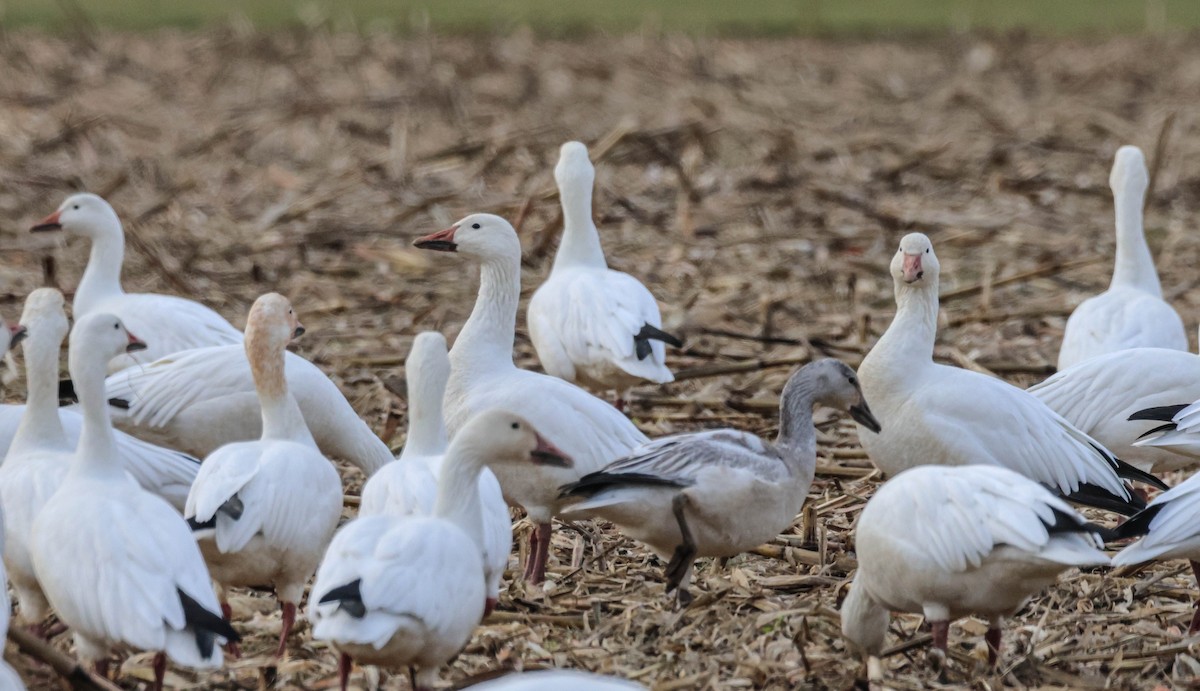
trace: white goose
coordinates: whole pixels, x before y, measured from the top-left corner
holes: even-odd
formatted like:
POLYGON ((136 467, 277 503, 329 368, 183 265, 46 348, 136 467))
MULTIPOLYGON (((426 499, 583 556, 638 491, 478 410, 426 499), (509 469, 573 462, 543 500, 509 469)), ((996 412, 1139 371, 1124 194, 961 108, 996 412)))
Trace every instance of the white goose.
MULTIPOLYGON (((28 400, 25 406, 8 406, 5 410, 21 412, 19 423, 0 468, 0 503, 6 513, 4 558, 10 572, 23 620, 37 627, 50 611, 37 580, 28 550, 33 521, 66 475, 82 423, 78 412, 58 409, 57 382, 59 352, 69 330, 62 294, 50 287, 34 290, 27 298, 22 319, 23 347, 28 387, 28 400), (64 422, 72 422, 72 436, 64 433, 64 422)), ((188 489, 199 468, 199 461, 185 455, 156 447, 123 435, 118 441, 118 452, 125 466, 144 489, 160 496, 182 510, 188 489)))
MULTIPOLYGON (((950 621, 975 613, 990 618, 986 639, 993 664, 1000 652, 1002 618, 1013 614, 1031 596, 1055 582, 1059 574, 1069 568, 1108 564, 1101 539, 1106 530, 1087 522, 1065 502, 1040 485, 1004 467, 966 465, 959 467, 925 466, 904 471, 877 489, 858 519, 854 541, 859 567, 841 608, 842 632, 859 651, 875 659, 883 648, 890 611, 922 613, 933 628, 934 647, 945 654, 950 621)), ((869 670, 879 664, 868 660, 869 670)))
MULTIPOLYGON (((448 443, 442 412, 442 401, 450 371, 446 340, 439 332, 424 332, 416 336, 405 364, 408 392, 408 432, 402 452, 397 460, 384 466, 368 480, 362 490, 360 516, 383 514, 432 516, 437 494, 438 479, 448 443)), ((480 474, 478 491, 480 499, 485 571, 488 595, 485 616, 493 610, 497 602, 502 578, 512 550, 512 520, 498 481, 490 469, 484 468, 480 474)))
POLYGON ((150 341, 147 350, 137 355, 121 354, 108 364, 112 373, 136 363, 146 363, 179 351, 197 347, 241 343, 242 334, 215 311, 195 301, 169 295, 125 293, 120 278, 124 255, 124 232, 117 214, 105 200, 94 194, 82 193, 69 196, 56 211, 34 225, 31 230, 35 232, 60 230, 88 238, 92 244, 89 261, 75 293, 73 313, 76 320, 90 314, 101 312, 118 316, 136 333, 141 333, 150 341))
MULTIPOLYGON (((261 408, 244 348, 240 344, 192 349, 143 365, 131 367, 111 375, 106 382, 114 423, 131 434, 204 457, 226 443, 258 439, 262 433, 261 408)), ((289 390, 298 405, 309 430, 323 453, 352 462, 368 477, 394 458, 389 449, 357 414, 338 388, 317 366, 290 351, 285 354, 285 374, 289 390)))
POLYGON ((78 320, 71 334, 70 370, 83 410, 84 426, 78 447, 64 481, 33 522, 31 550, 35 571, 52 608, 73 632, 78 656, 94 663, 101 674, 107 673, 107 654, 116 647, 155 651, 153 689, 161 689, 168 655, 177 664, 201 668, 219 667, 223 661, 219 644, 238 641, 238 636, 221 617, 204 562, 185 521, 165 501, 145 491, 127 474, 119 456, 108 417, 103 383, 107 361, 119 353, 144 347, 114 315, 92 314, 78 320))
MULTIPOLYGON (((222 588, 272 585, 282 606, 282 626, 277 655, 282 657, 306 583, 315 571, 340 519, 342 506, 342 484, 336 469, 319 451, 288 388, 284 372, 284 352, 289 342, 304 332, 287 298, 271 292, 258 298, 248 314, 245 349, 261 403, 262 439, 225 445, 206 458, 188 496, 185 513, 214 579, 222 588)), ((229 609, 222 596, 222 609, 228 617, 229 609)))
POLYGON ((534 294, 528 305, 527 320, 531 339, 546 373, 601 390, 616 389, 620 403, 625 391, 644 380, 661 384, 675 380, 666 365, 664 343, 682 347, 681 340, 661 330, 661 316, 654 296, 635 277, 608 268, 592 216, 592 191, 595 173, 583 143, 571 141, 562 145, 555 172, 564 220, 563 236, 549 277, 534 294))
MULTIPOLYGON (((0 355, 7 353, 9 349, 25 337, 25 333, 22 327, 18 325, 8 326, 0 317, 0 355)), ((4 660, 0 658, 0 689, 15 691, 22 691, 26 688, 20 677, 12 667, 4 660)), ((11 607, 6 587, 2 587, 0 595, 0 636, 7 636, 10 623, 11 607)), ((3 533, 6 525, 4 512, 0 509, 0 552, 4 549, 3 533)), ((7 584, 8 581, 3 562, 0 562, 0 584, 7 584)), ((5 505, 0 501, 0 508, 5 505)))
POLYGON ((542 670, 514 673, 467 687, 473 691, 638 691, 645 691, 646 687, 631 681, 573 670, 542 670))
POLYGON ((1010 468, 1079 502, 1119 512, 1132 513, 1144 504, 1136 497, 1131 497, 1118 474, 1165 488, 1159 480, 1115 459, 1109 452, 1032 395, 1001 380, 964 369, 937 364, 932 360, 938 311, 939 264, 929 239, 919 232, 905 235, 891 263, 897 308, 893 322, 858 367, 863 390, 882 426, 881 434, 859 429, 860 442, 875 465, 890 475, 918 465, 986 464, 1010 468))
POLYGON ((1071 315, 1066 325, 1058 361, 1058 370, 1064 370, 1089 358, 1119 350, 1138 347, 1154 347, 1187 351, 1188 342, 1183 323, 1177 312, 1162 299, 1162 291, 1151 253, 1144 237, 1142 212, 1148 177, 1142 152, 1135 146, 1123 146, 1117 152, 1110 177, 1110 184, 1114 197, 1117 245, 1114 273, 1108 290, 1081 303, 1071 315))
POLYGON ((695 557, 731 557, 769 541, 790 525, 801 509, 813 479, 816 460, 816 438, 813 423, 813 406, 823 404, 846 410, 864 427, 878 433, 879 427, 863 398, 854 371, 839 360, 827 359, 806 365, 791 376, 780 398, 780 429, 773 445, 754 435, 728 428, 668 436, 639 447, 625 457, 562 488, 563 495, 578 502, 565 507, 564 513, 597 516, 617 524, 623 533, 645 543, 666 562, 667 592, 677 588, 681 605, 692 601, 687 590, 695 557))
POLYGON ((485 464, 495 471, 502 466, 569 465, 570 459, 542 438, 525 419, 501 410, 488 410, 469 421, 449 444, 440 475, 433 516, 397 516, 385 514, 357 518, 337 533, 319 569, 312 591, 308 614, 314 624, 313 638, 331 642, 340 652, 339 667, 342 690, 346 689, 353 659, 360 663, 409 668, 414 691, 429 691, 436 681, 439 668, 460 652, 483 615, 486 590, 481 550, 483 543, 477 478, 485 464))
POLYGON ((558 488, 600 468, 649 440, 624 415, 608 404, 576 386, 555 377, 519 369, 513 363, 515 327, 520 291, 521 244, 511 225, 502 218, 487 213, 468 216, 450 228, 415 240, 418 248, 461 254, 481 264, 481 283, 475 306, 450 352, 451 370, 444 401, 446 424, 452 437, 472 415, 491 408, 519 410, 549 441, 569 454, 576 462, 573 468, 516 469, 505 467, 495 471, 507 499, 522 506, 537 527, 533 533, 524 577, 534 584, 543 581, 548 555, 552 519, 561 504, 558 488))
POLYGON ((1186 402, 1200 400, 1200 357, 1184 351, 1161 348, 1130 348, 1090 358, 1056 374, 1027 391, 1124 461, 1144 471, 1161 473, 1193 467, 1200 454, 1200 414, 1200 405, 1189 411, 1186 402))

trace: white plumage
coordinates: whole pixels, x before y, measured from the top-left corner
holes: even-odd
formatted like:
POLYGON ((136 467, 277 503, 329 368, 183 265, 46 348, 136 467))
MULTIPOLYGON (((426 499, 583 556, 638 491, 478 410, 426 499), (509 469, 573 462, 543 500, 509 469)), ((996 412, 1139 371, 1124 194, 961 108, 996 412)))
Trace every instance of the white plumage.
POLYGON ((87 661, 100 662, 116 647, 156 651, 156 687, 160 689, 167 656, 179 664, 195 667, 218 667, 222 661, 220 643, 238 638, 221 618, 205 564, 185 522, 165 501, 141 489, 125 471, 116 450, 105 404, 103 385, 105 363, 115 354, 141 345, 113 315, 93 314, 79 320, 71 334, 70 369, 86 420, 80 443, 61 486, 34 521, 31 546, 34 569, 50 604, 74 634, 77 654, 87 661))
POLYGON ((260 297, 249 312, 245 350, 260 399, 263 434, 260 440, 232 443, 218 449, 205 460, 189 494, 185 511, 213 577, 223 587, 273 585, 283 610, 283 623, 277 655, 282 657, 300 598, 335 531, 342 510, 342 484, 336 469, 319 451, 290 392, 284 372, 284 352, 291 339, 304 331, 285 297, 272 293, 260 297))
POLYGON ((664 339, 681 346, 677 338, 662 332, 659 307, 650 291, 633 276, 608 268, 593 219, 591 206, 594 171, 585 146, 577 141, 563 144, 555 171, 564 220, 563 236, 550 275, 529 301, 527 319, 531 338, 546 373, 594 388, 623 391, 644 380, 660 384, 675 380, 665 363, 664 339))
POLYGON ((467 687, 472 691, 644 691, 646 687, 631 681, 573 670, 539 670, 511 674, 467 687))
POLYGON ((1108 564, 1099 530, 1042 486, 1004 468, 989 466, 923 466, 902 472, 879 488, 860 514, 854 539, 859 568, 841 609, 843 633, 863 653, 876 657, 883 648, 889 611, 922 613, 934 628, 934 646, 946 651, 948 622, 972 613, 991 618, 987 639, 994 657, 999 651, 1001 618, 1015 613, 1030 596, 1055 582, 1059 574, 1070 567, 1108 564))
POLYGON ((240 343, 243 335, 226 320, 210 308, 188 299, 163 294, 133 294, 124 292, 120 279, 124 255, 124 232, 116 212, 105 200, 94 194, 83 193, 69 196, 55 212, 34 226, 33 231, 63 230, 69 234, 87 237, 91 243, 89 261, 75 293, 73 313, 76 320, 90 314, 101 313, 117 315, 132 332, 142 334, 148 344, 145 351, 135 354, 121 353, 109 363, 109 371, 114 372, 137 363, 147 363, 178 351, 205 346, 240 343))
POLYGON ((1006 467, 1079 501, 1129 513, 1138 508, 1118 476, 1117 470, 1149 481, 1134 469, 1115 460, 1109 452, 1030 394, 1003 381, 967 370, 934 363, 932 358, 937 325, 939 264, 928 237, 914 232, 904 237, 891 265, 898 307, 894 320, 858 368, 863 390, 884 430, 878 434, 859 428, 859 439, 874 464, 891 476, 914 466, 982 464, 1006 467))
POLYGON ((1058 369, 1063 370, 1095 356, 1128 348, 1147 347, 1188 350, 1188 341, 1183 322, 1176 311, 1162 299, 1162 290, 1151 253, 1144 237, 1142 211, 1148 180, 1143 154, 1136 146, 1123 146, 1117 152, 1109 179, 1114 198, 1117 246, 1114 273, 1108 290, 1081 303, 1068 319, 1058 359, 1058 369))
POLYGON ((417 239, 416 246, 426 249, 455 252, 481 263, 481 283, 475 307, 450 352, 451 371, 444 400, 444 414, 451 437, 475 414, 493 408, 519 410, 547 439, 575 459, 574 468, 494 468, 506 498, 524 507, 538 529, 533 532, 530 554, 536 556, 527 563, 526 578, 540 583, 547 559, 551 517, 557 514, 561 503, 557 488, 597 469, 649 440, 622 413, 584 390, 558 378, 516 368, 512 358, 520 284, 520 243, 511 225, 497 215, 477 214, 464 218, 449 229, 417 239))
POLYGON ((471 420, 451 442, 442 467, 433 516, 400 516, 385 514, 360 517, 338 531, 318 571, 310 599, 308 615, 314 624, 313 637, 330 642, 343 654, 339 663, 343 691, 347 687, 351 658, 363 663, 411 668, 419 691, 430 689, 436 681, 438 669, 459 652, 482 617, 486 591, 482 553, 482 527, 479 517, 478 475, 486 463, 494 470, 502 465, 569 464, 569 459, 539 436, 530 423, 510 413, 492 409, 471 420))
MULTIPOLYGON (((360 515, 392 514, 397 515, 432 515, 437 493, 437 483, 448 442, 442 414, 442 400, 450 370, 446 339, 438 332, 423 332, 414 339, 411 351, 405 362, 408 392, 408 431, 402 452, 396 461, 387 464, 371 477, 362 489, 360 515)), ((502 578, 512 550, 512 520, 498 481, 490 469, 484 467, 480 474, 478 485, 482 521, 483 557, 487 587, 488 612, 494 607, 498 598, 502 578)))

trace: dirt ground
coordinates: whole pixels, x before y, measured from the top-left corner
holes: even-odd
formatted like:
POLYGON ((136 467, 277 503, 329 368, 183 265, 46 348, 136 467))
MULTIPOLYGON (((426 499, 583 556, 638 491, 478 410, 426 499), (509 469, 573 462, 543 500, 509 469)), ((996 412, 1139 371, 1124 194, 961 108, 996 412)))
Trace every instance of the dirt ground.
MULTIPOLYGON (((775 397, 793 365, 828 354, 856 365, 895 310, 886 265, 900 236, 913 229, 930 234, 942 261, 944 298, 938 357, 1029 385, 1051 372, 1066 315, 1076 303, 1107 285, 1114 246, 1108 169, 1119 144, 1142 145, 1156 173, 1147 223, 1167 297, 1193 326, 1200 314, 1194 217, 1200 206, 1200 37, 1072 40, 964 36, 922 41, 726 41, 640 36, 543 43, 529 36, 457 38, 309 33, 265 36, 235 28, 202 34, 44 36, 9 32, 0 37, 0 204, 4 317, 16 319, 23 296, 49 278, 69 292, 78 280, 87 252, 25 231, 75 188, 108 196, 127 223, 126 288, 195 296, 241 325, 254 297, 271 289, 290 295, 308 330, 298 347, 336 380, 361 415, 397 449, 402 445, 405 410, 402 363, 414 333, 431 328, 455 335, 475 300, 475 270, 454 258, 412 250, 410 240, 478 210, 512 218, 526 247, 525 287, 531 291, 548 272, 560 225, 551 171, 563 140, 583 139, 598 160, 596 213, 610 264, 640 277, 657 293, 669 329, 686 336, 687 348, 669 354, 678 382, 635 390, 631 413, 648 434, 725 425, 773 434, 775 397)), ((823 411, 818 475, 802 523, 755 554, 699 567, 693 607, 676 613, 662 593, 660 562, 603 525, 556 531, 550 582, 543 591, 507 584, 501 607, 442 678, 447 685, 499 667, 563 666, 623 675, 658 689, 850 688, 860 672, 837 632, 836 596, 854 569, 851 524, 877 482, 848 422, 823 411)), ((1003 664, 994 674, 982 670, 984 622, 970 618, 951 628, 952 662, 940 678, 928 670, 918 617, 896 617, 890 643, 916 642, 885 659, 894 688, 1029 686, 1119 688, 1181 687, 1200 676, 1200 649, 1181 643, 1196 592, 1183 563, 1166 563, 1134 576, 1078 572, 1028 606, 1005 631, 1003 664)), ((208 677, 173 668, 168 679, 174 688, 330 688, 336 655, 301 631, 281 665, 270 660, 280 620, 271 596, 247 593, 234 597, 236 624, 248 637, 245 658, 208 677)), ((8 647, 30 688, 51 688, 53 675, 8 647)), ((353 685, 408 688, 403 676, 356 670, 353 685)), ((121 683, 133 689, 150 674, 148 655, 126 660, 121 683)), ((363 477, 343 465, 350 516, 363 477)), ((520 319, 518 362, 537 366, 520 319)), ((5 388, 8 401, 24 397, 19 380, 5 388)))

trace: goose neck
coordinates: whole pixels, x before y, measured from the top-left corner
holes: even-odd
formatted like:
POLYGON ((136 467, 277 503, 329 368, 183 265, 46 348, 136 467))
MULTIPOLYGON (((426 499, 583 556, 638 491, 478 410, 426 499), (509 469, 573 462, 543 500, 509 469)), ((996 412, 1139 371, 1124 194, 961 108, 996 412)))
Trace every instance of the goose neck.
POLYGON ((1161 298, 1161 287, 1152 256, 1144 234, 1142 207, 1142 195, 1129 194, 1116 194, 1114 201, 1116 220, 1116 256, 1111 287, 1135 287, 1161 298))
POLYGON ((456 453, 451 450, 443 460, 438 481, 438 488, 433 515, 455 524, 483 549, 482 514, 481 504, 477 487, 483 464, 475 453, 456 453))
POLYGON ((591 189, 588 187, 580 190, 567 190, 560 193, 564 222, 563 234, 551 273, 567 266, 584 266, 603 269, 607 267, 597 228, 593 222, 591 203, 591 189))
POLYGON ((431 456, 443 453, 446 449, 448 437, 442 414, 442 392, 428 392, 430 395, 417 395, 410 401, 408 434, 405 443, 405 452, 424 456, 431 456))
POLYGON ((315 443, 308 429, 298 405, 288 388, 285 372, 285 354, 283 350, 263 348, 253 333, 248 333, 245 342, 251 369, 260 403, 262 416, 262 440, 285 440, 307 442, 315 447, 315 443))
POLYGON ((76 319, 89 313, 104 300, 123 293, 120 281, 124 255, 124 234, 118 222, 115 228, 104 227, 104 232, 99 232, 92 236, 89 259, 77 289, 73 303, 73 309, 76 319))
POLYGON ((82 416, 82 427, 75 457, 71 465, 71 472, 110 477, 124 477, 125 470, 116 449, 115 435, 111 424, 105 390, 106 362, 102 357, 82 357, 76 356, 71 361, 70 371, 82 416))
MULTIPOLYGON (((882 357, 912 365, 931 362, 936 338, 938 310, 938 285, 936 280, 926 279, 926 283, 916 286, 898 283, 895 292, 897 311, 892 322, 863 362, 863 366, 868 366, 867 361, 882 357)), ((898 371, 894 366, 888 370, 898 371)))
POLYGON ((27 381, 27 404, 12 443, 12 448, 20 448, 34 445, 68 447, 58 410, 58 357, 61 347, 61 337, 55 343, 39 342, 32 338, 26 341, 23 350, 27 381))
POLYGON ((451 352, 451 359, 455 368, 484 368, 489 371, 515 367, 512 357, 515 338, 515 329, 520 290, 520 257, 499 257, 482 261, 479 293, 471 314, 462 329, 451 352))
MULTIPOLYGON (((810 471, 815 471, 815 462, 817 446, 815 430, 813 422, 813 412, 815 393, 812 388, 812 383, 806 380, 801 380, 785 391, 780 403, 780 427, 775 443, 782 455, 785 462, 794 472, 803 470, 807 459, 810 471)), ((811 481, 813 472, 808 472, 807 479, 811 481)), ((800 471, 801 476, 806 474, 800 471)))

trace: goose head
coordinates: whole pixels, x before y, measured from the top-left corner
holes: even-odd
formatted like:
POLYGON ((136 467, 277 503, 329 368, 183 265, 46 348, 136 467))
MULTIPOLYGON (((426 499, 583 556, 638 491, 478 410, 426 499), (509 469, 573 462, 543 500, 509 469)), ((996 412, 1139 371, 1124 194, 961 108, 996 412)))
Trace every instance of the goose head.
POLYGON ((792 417, 801 411, 791 409, 807 398, 810 404, 815 403, 846 411, 856 422, 873 432, 880 433, 881 426, 867 404, 855 371, 844 363, 836 359, 828 358, 809 363, 793 374, 785 387, 782 399, 784 406, 784 416, 792 417), (810 392, 811 398, 796 395, 801 390, 810 392))
POLYGON ((98 358, 100 363, 104 363, 121 354, 138 352, 146 349, 147 345, 128 330, 119 318, 110 314, 94 313, 78 319, 69 336, 71 341, 70 358, 74 370, 74 363, 81 354, 86 354, 90 357, 98 358))
POLYGON ((481 261, 498 258, 519 260, 521 252, 520 242, 514 229, 504 218, 490 214, 472 214, 462 219, 449 228, 415 239, 414 244, 417 248, 437 251, 457 253, 481 261))
POLYGON ((41 232, 62 230, 70 234, 80 235, 93 239, 97 237, 121 232, 120 221, 115 211, 107 201, 97 195, 89 193, 80 193, 68 197, 55 212, 47 216, 33 226, 30 232, 41 232))
POLYGON ((447 456, 454 455, 455 450, 469 449, 489 465, 529 463, 535 465, 565 468, 573 466, 573 460, 539 434, 529 422, 514 413, 498 409, 491 409, 474 416, 455 436, 447 456))
POLYGON ((1124 194, 1130 194, 1136 197, 1144 194, 1149 184, 1149 179, 1144 156, 1141 150, 1135 146, 1127 145, 1119 148, 1114 158, 1114 162, 1109 179, 1110 188, 1115 197, 1120 197, 1124 194))
POLYGON ((246 333, 248 338, 253 335, 261 342, 283 349, 294 339, 305 333, 305 329, 299 321, 289 300, 278 293, 268 293, 259 297, 252 306, 247 321, 246 333))
POLYGON ((594 184, 595 170, 589 158, 587 147, 579 141, 570 141, 563 144, 560 149, 560 156, 554 172, 555 179, 561 195, 577 194, 581 192, 590 192, 594 184))
POLYGON ((940 266, 931 242, 927 236, 921 233, 909 233, 902 238, 898 250, 891 263, 891 272, 897 284, 935 284, 939 274, 940 266))
POLYGON ((63 296, 58 290, 51 288, 40 288, 30 293, 25 302, 19 326, 21 336, 13 335, 13 345, 28 334, 30 343, 36 344, 35 348, 53 349, 56 353, 69 331, 69 324, 65 311, 65 301, 63 296))

